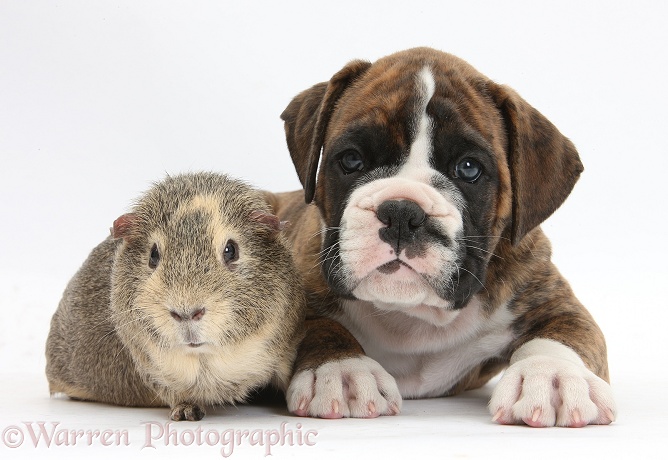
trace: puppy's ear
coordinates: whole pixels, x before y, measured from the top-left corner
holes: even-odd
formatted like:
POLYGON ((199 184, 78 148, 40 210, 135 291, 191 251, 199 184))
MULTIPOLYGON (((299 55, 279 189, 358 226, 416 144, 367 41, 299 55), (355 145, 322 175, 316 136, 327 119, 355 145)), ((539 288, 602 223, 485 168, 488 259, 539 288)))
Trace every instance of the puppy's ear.
POLYGON ((305 190, 305 199, 308 204, 313 200, 315 194, 316 176, 327 127, 337 102, 347 87, 360 76, 371 66, 370 62, 357 60, 351 62, 333 76, 330 81, 317 84, 296 96, 290 103, 281 115, 285 123, 285 130, 288 147, 299 178, 305 190))
POLYGON ((573 188, 584 168, 572 142, 560 133, 552 123, 524 100, 513 89, 491 83, 488 87, 496 104, 502 113, 508 135, 508 161, 511 175, 512 193, 512 221, 511 236, 513 244, 517 244, 526 234, 545 220, 562 204, 573 188))

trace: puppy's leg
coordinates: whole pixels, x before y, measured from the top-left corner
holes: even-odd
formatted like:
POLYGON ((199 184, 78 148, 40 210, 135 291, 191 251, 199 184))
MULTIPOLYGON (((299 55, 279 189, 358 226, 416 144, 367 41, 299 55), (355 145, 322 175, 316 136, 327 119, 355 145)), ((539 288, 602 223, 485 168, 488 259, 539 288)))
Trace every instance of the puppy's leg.
POLYGON ((326 318, 306 320, 307 333, 299 348, 295 366, 295 371, 286 395, 289 410, 296 415, 329 418, 353 417, 366 418, 398 414, 401 407, 402 399, 395 381, 378 363, 365 355, 360 345, 350 333, 337 322, 326 318))
POLYGON ((568 285, 553 267, 529 283, 515 299, 513 307, 517 315, 516 324, 517 340, 514 345, 509 367, 505 372, 494 391, 489 406, 495 420, 505 424, 522 423, 535 427, 550 426, 562 426, 579 427, 589 424, 608 424, 615 420, 616 408, 608 380, 607 351, 604 336, 591 316, 575 297, 568 285))

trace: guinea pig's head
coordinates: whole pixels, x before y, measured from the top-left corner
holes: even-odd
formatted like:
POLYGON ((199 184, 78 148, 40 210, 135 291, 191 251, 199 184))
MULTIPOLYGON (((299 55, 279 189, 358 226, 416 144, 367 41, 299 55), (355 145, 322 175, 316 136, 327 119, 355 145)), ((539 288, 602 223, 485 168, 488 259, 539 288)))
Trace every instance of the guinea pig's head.
POLYGON ((120 240, 113 267, 111 301, 116 328, 123 340, 150 352, 217 353, 227 345, 254 337, 261 339, 281 318, 295 314, 288 310, 292 268, 289 253, 279 234, 283 224, 270 213, 262 195, 243 183, 220 175, 200 173, 170 177, 151 188, 137 203, 131 212, 116 219, 112 229, 112 237, 120 240))

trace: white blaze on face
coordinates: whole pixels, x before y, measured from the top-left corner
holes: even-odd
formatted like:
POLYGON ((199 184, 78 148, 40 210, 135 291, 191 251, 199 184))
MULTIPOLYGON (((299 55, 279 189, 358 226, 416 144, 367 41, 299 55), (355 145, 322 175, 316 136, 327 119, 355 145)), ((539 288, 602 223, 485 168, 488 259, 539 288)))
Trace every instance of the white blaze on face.
POLYGON ((405 162, 395 176, 375 180, 356 189, 351 195, 341 220, 339 247, 342 266, 340 270, 348 286, 358 299, 371 301, 378 305, 403 305, 407 307, 424 304, 444 307, 448 303, 440 299, 429 285, 425 278, 447 279, 455 273, 456 238, 463 229, 461 196, 450 190, 446 192, 434 188, 431 184, 433 177, 442 175, 429 165, 433 147, 433 123, 427 112, 427 106, 435 92, 435 82, 430 69, 426 66, 416 76, 417 103, 412 124, 415 128, 414 138, 405 162), (405 250, 396 255, 392 246, 380 239, 379 230, 386 226, 376 217, 376 211, 381 204, 389 200, 410 200, 419 205, 432 223, 437 223, 451 246, 447 247, 434 241, 425 242, 425 249, 418 256, 408 257, 405 250), (396 260, 403 262, 398 269, 391 272, 377 270, 381 266, 396 260))
POLYGON ((400 171, 399 175, 413 177, 417 180, 423 179, 425 181, 429 180, 433 172, 429 162, 432 151, 432 134, 433 130, 432 121, 427 114, 427 106, 434 94, 435 90, 435 84, 433 75, 427 66, 418 74, 417 83, 419 95, 418 100, 418 107, 415 116, 414 125, 417 126, 414 140, 411 146, 408 158, 406 163, 400 171))

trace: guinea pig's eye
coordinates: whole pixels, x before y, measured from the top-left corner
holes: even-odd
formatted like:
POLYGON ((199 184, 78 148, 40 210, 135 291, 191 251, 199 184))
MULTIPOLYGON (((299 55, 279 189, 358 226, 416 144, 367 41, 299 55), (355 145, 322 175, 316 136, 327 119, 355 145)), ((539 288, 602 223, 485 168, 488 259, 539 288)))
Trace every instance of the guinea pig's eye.
POLYGON ((364 168, 364 164, 363 159, 361 154, 355 150, 347 150, 340 156, 339 163, 345 175, 346 174, 350 174, 354 172, 362 170, 364 168))
POLYGON ((223 259, 225 264, 229 264, 238 260, 239 256, 239 249, 237 243, 233 240, 228 240, 225 247, 223 251, 223 259))
POLYGON ((478 161, 474 159, 469 158, 465 158, 458 163, 455 167, 454 173, 456 177, 469 183, 474 183, 482 175, 483 169, 482 165, 478 161))
POLYGON ((160 259, 160 255, 158 249, 157 244, 153 244, 151 250, 148 264, 150 268, 154 269, 156 268, 158 264, 160 259))

